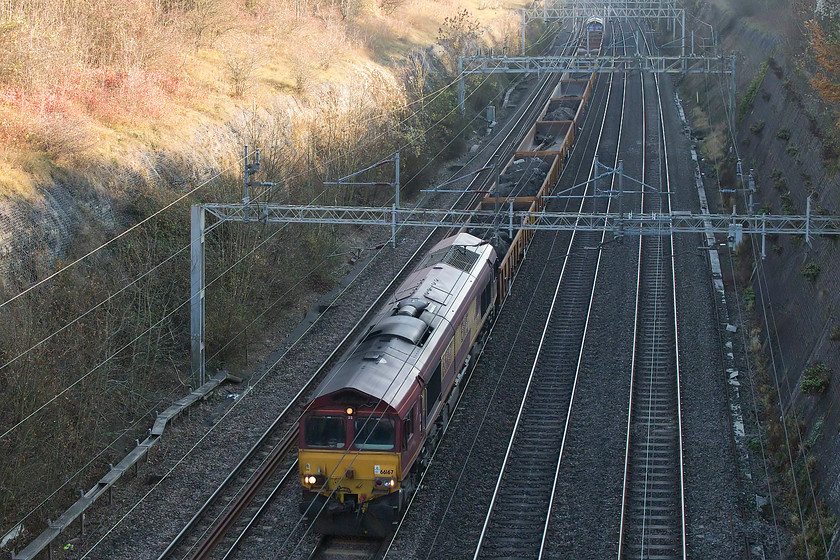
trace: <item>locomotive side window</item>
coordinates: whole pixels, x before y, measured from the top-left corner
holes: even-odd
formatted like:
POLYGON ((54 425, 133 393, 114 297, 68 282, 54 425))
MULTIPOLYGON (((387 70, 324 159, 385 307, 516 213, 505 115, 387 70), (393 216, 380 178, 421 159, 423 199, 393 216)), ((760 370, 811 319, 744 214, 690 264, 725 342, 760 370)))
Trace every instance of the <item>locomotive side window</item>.
POLYGON ((345 421, 343 417, 327 416, 311 416, 306 419, 305 426, 305 442, 308 447, 317 448, 343 448, 346 443, 345 421))
POLYGON ((403 422, 403 447, 407 447, 407 445, 413 435, 414 431, 413 420, 413 410, 410 410, 407 415, 403 422))
POLYGON ((492 282, 488 282, 482 294, 481 299, 481 316, 483 317, 486 313, 488 308, 489 308, 492 297, 492 282))
POLYGON ((439 399, 441 391, 441 364, 439 363, 434 373, 431 377, 426 388, 426 413, 427 417, 430 416, 435 404, 439 399))
POLYGON ((380 418, 374 416, 369 417, 358 417, 354 420, 355 448, 362 450, 375 450, 382 451, 394 449, 396 440, 396 425, 394 420, 386 417, 380 418))

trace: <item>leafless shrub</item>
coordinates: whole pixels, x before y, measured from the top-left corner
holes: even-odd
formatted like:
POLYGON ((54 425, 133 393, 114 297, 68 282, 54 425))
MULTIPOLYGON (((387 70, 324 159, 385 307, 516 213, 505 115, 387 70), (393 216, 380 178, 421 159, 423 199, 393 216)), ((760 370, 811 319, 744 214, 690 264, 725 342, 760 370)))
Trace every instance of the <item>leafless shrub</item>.
POLYGON ((378 4, 381 11, 386 15, 392 15, 398 8, 404 4, 405 0, 378 0, 378 4))
POLYGON ((242 97, 251 86, 255 73, 259 66, 261 58, 259 47, 253 43, 249 45, 244 37, 237 35, 228 38, 222 50, 228 75, 232 88, 232 95, 237 98, 242 97))
POLYGON ((85 125, 77 119, 60 114, 49 114, 35 118, 31 130, 31 136, 30 140, 54 158, 83 156, 93 145, 93 140, 85 125))
POLYGON ((521 46, 521 39, 519 18, 515 15, 511 14, 505 18, 502 24, 502 37, 499 45, 503 53, 509 55, 514 55, 518 53, 521 46))
POLYGON ((423 99, 427 80, 430 72, 430 65, 425 50, 420 50, 409 54, 405 64, 402 68, 401 72, 404 84, 410 96, 414 99, 423 99))
POLYGON ((327 31, 322 42, 313 48, 313 55, 316 59, 321 70, 327 70, 335 59, 343 53, 347 44, 347 38, 345 32, 346 27, 337 22, 327 21, 327 31))
POLYGON ((24 26, 23 22, 19 19, 10 19, 0 24, 0 80, 4 83, 13 83, 18 82, 26 70, 27 56, 20 47, 20 36, 24 26))
POLYGON ((211 43, 225 31, 225 14, 217 0, 190 0, 188 3, 188 10, 186 14, 186 19, 188 26, 189 34, 193 37, 194 47, 196 51, 206 43, 211 43))
POLYGON ((336 0, 336 5, 344 19, 351 21, 353 21, 360 12, 366 8, 365 0, 336 0))
POLYGON ((295 90, 300 94, 304 94, 312 87, 315 77, 315 72, 308 60, 307 55, 293 54, 290 58, 291 72, 294 83, 295 90))
POLYGON ((467 9, 463 8, 455 16, 444 18, 443 26, 439 28, 437 41, 446 50, 449 60, 450 66, 453 66, 458 57, 466 54, 468 48, 476 42, 482 36, 481 26, 474 18, 467 9))

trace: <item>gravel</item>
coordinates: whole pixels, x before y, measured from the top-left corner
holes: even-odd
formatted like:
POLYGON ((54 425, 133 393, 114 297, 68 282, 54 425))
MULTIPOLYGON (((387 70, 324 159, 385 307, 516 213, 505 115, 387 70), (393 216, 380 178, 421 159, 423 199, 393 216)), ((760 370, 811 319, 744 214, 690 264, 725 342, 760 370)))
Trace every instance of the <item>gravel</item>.
MULTIPOLYGON (((496 480, 535 351, 534 343, 547 310, 540 304, 560 270, 551 266, 551 235, 538 232, 508 301, 496 324, 488 349, 477 367, 438 454, 388 557, 399 558, 471 558, 496 480)), ((623 247, 615 244, 603 252, 599 282, 591 322, 591 341, 584 350, 582 375, 572 414, 551 526, 548 557, 609 558, 617 553, 629 379, 622 373, 630 370, 636 255, 637 239, 627 238, 623 247)), ((709 268, 699 235, 679 235, 675 238, 684 449, 689 558, 730 559, 743 553, 742 536, 747 529, 735 467, 721 353, 709 275, 696 273, 709 268)), ((674 210, 700 208, 693 185, 693 167, 673 104, 672 84, 663 80, 663 107, 666 112, 672 187, 676 192, 674 210)), ((627 173, 634 177, 632 149, 622 153, 627 173)), ((649 141, 658 137, 655 129, 648 132, 649 141)), ((606 149, 601 161, 612 162, 606 149)), ((656 173, 649 170, 648 178, 652 183, 656 173)))
POLYGON ((552 101, 548 107, 545 115, 542 120, 547 121, 558 121, 573 120, 579 105, 579 102, 575 101, 552 101))
POLYGON ((98 543, 90 558, 156 558, 233 467, 296 394, 387 283, 398 263, 409 257, 420 243, 418 238, 406 236, 395 250, 389 249, 359 276, 340 300, 326 311, 301 343, 280 358, 288 347, 288 342, 270 356, 266 364, 277 364, 260 380, 267 367, 255 371, 251 378, 254 387, 249 391, 237 386, 236 392, 248 391, 226 410, 227 397, 219 392, 191 412, 191 419, 175 425, 151 455, 149 464, 127 484, 116 488, 114 505, 94 508, 88 518, 88 536, 82 545, 98 543), (131 508, 115 529, 105 534, 127 507, 131 508), (149 474, 163 479, 155 485, 147 484, 149 474))
MULTIPOLYGON (((552 164, 554 157, 524 157, 514 160, 508 168, 499 176, 498 197, 531 197, 535 196, 544 182, 552 164)), ((495 188, 491 196, 497 195, 495 188)))
MULTIPOLYGON (((418 246, 428 230, 411 228, 399 233, 397 249, 386 248, 372 261, 334 304, 315 306, 325 310, 319 320, 298 344, 289 350, 290 340, 286 341, 270 354, 264 364, 247 376, 252 387, 236 386, 218 390, 205 401, 191 410, 189 417, 169 427, 159 446, 151 452, 148 463, 140 467, 139 475, 113 488, 113 504, 98 503, 87 513, 85 537, 75 538, 66 534, 59 547, 72 540, 72 549, 57 553, 55 557, 74 558, 83 557, 118 559, 156 558, 177 533, 305 383, 418 246), (242 395, 236 399, 228 398, 233 392, 242 395)), ((273 510, 260 524, 280 535, 288 535, 297 517, 298 491, 284 493, 273 505, 273 510), (273 523, 283 520, 283 528, 273 523)), ((458 173, 465 174, 482 166, 489 151, 499 142, 493 136, 482 151, 458 173)), ((276 333, 266 333, 265 338, 281 337, 294 330, 294 324, 279 324, 276 333)), ((278 544, 273 538, 264 552, 253 557, 271 557, 278 544)), ((433 206, 440 206, 446 201, 436 200, 433 206)), ((264 536, 256 536, 255 541, 266 540, 264 536)), ((518 90, 514 95, 520 97, 525 91, 518 90)))
MULTIPOLYGON (((399 558, 471 558, 480 533, 537 348, 570 235, 537 232, 510 295, 498 318, 484 354, 478 364, 442 444, 388 557, 399 558)), ((567 171, 561 184, 581 182, 590 168, 582 159, 583 150, 575 150, 567 165, 567 171)), ((596 96, 604 96, 606 87, 596 90, 596 96)), ((591 106, 598 107, 604 104, 595 102, 591 106)))
MULTIPOLYGON (((588 558, 609 558, 617 556, 624 463, 630 373, 632 360, 638 238, 630 237, 617 244, 607 245, 602 254, 598 282, 594 296, 587 340, 582 357, 581 373, 569 424, 566 445, 561 463, 546 553, 551 558, 585 553, 588 558)), ((638 79, 630 79, 627 84, 625 105, 626 109, 620 153, 625 162, 625 174, 641 177, 640 147, 641 107, 638 79)), ((639 207, 639 195, 631 195, 623 201, 625 211, 639 207)), ((607 165, 614 165, 613 157, 601 159, 607 165)), ((620 89, 622 81, 617 79, 613 89, 620 89)))
MULTIPOLYGON (((256 384, 265 367, 253 373, 255 388, 239 398, 233 408, 221 390, 171 429, 136 477, 114 489, 114 505, 96 505, 88 515, 87 536, 75 542, 77 552, 95 545, 89 558, 155 558, 303 384, 397 269, 419 244, 420 230, 403 232, 397 250, 386 249, 337 302, 327 310, 306 337, 256 384)), ((471 378, 456 415, 388 557, 396 558, 471 558, 522 395, 560 268, 567 234, 536 234, 513 290, 498 319, 486 351, 471 378)), ((595 297, 591 339, 584 352, 584 366, 573 412, 552 524, 551 556, 609 557, 615 552, 625 429, 627 382, 620 373, 629 371, 634 290, 635 240, 627 239, 624 246, 614 245, 603 251, 601 277, 595 297)), ((675 240, 679 334, 681 361, 689 557, 731 559, 742 551, 743 514, 736 477, 720 347, 709 277, 695 272, 708 269, 698 235, 678 235, 675 240)), ((698 209, 686 138, 673 108, 671 83, 662 81, 676 209, 698 209)), ((239 556, 270 558, 278 553, 278 539, 299 540, 292 528, 297 521, 297 490, 282 493, 259 524, 261 529, 239 556)), ((305 538, 295 557, 310 552, 314 537, 305 538)), ((581 164, 582 150, 576 149, 568 163, 570 170, 581 164)), ((277 361, 287 344, 270 355, 267 364, 277 361)), ((563 189, 582 180, 563 176, 563 189)), ((591 114, 604 103, 593 100, 591 114)), ((624 155, 626 168, 632 175, 630 158, 624 155)), ((607 149, 601 161, 612 161, 607 149)))

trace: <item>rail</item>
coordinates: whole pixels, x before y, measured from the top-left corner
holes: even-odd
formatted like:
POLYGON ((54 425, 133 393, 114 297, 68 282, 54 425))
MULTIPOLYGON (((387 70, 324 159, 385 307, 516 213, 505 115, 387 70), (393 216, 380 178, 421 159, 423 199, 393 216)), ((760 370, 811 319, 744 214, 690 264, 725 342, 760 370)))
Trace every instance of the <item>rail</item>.
MULTIPOLYGON (((553 494, 566 436, 569 416, 574 399, 600 262, 600 251, 595 259, 591 252, 573 250, 573 248, 599 242, 593 233, 574 231, 564 252, 563 263, 522 400, 473 557, 534 557, 542 554, 553 502, 553 494), (523 485, 518 476, 509 476, 514 473, 528 472, 533 484, 523 485), (543 525, 543 533, 536 534, 533 528, 543 525)), ((605 109, 596 144, 602 143, 607 113, 605 109)), ((579 214, 584 208, 593 199, 581 199, 579 214)), ((593 176, 594 161, 588 175, 593 176)), ((611 79, 607 97, 612 93, 611 79)))
POLYGON ((114 466, 89 490, 85 493, 55 521, 48 520, 48 527, 22 550, 12 556, 13 560, 32 560, 45 549, 49 549, 49 555, 52 556, 52 542, 78 519, 81 518, 80 531, 84 533, 85 512, 102 496, 111 489, 132 466, 136 469, 139 461, 146 456, 160 440, 167 425, 194 404, 205 398, 228 377, 228 372, 219 372, 200 387, 179 400, 159 414, 146 439, 142 442, 137 442, 137 446, 122 460, 114 466))
MULTIPOLYGON (((625 459, 618 555, 619 560, 640 558, 686 559, 685 508, 679 358, 673 238, 671 234, 639 239, 634 342, 625 450, 625 459)), ((664 167, 664 191, 670 192, 670 172, 661 98, 658 101, 658 123, 664 167)), ((642 192, 642 208, 652 208, 671 214, 671 196, 653 198, 642 192)), ((657 98, 661 97, 658 80, 655 79, 657 98)))
MULTIPOLYGON (((320 373, 328 370, 330 365, 341 353, 370 315, 380 307, 385 297, 409 270, 413 264, 425 251, 436 235, 434 230, 426 238, 394 279, 370 307, 351 331, 325 361, 310 380, 234 469, 160 556, 159 560, 175 556, 176 551, 180 551, 177 557, 207 558, 257 494, 273 472, 293 448, 297 440, 297 426, 284 435, 281 443, 274 442, 278 425, 288 423, 289 410, 313 387, 316 379, 320 380, 320 373), (245 486, 235 491, 235 498, 220 512, 216 511, 215 504, 226 501, 220 497, 226 493, 233 480, 243 478, 248 480, 245 486), (259 455, 266 446, 274 450, 268 458, 264 459, 259 455), (206 528, 198 528, 202 519, 212 520, 206 528), (243 477, 243 471, 248 463, 259 463, 248 467, 249 472, 243 477), (189 537, 199 532, 198 539, 188 542, 189 537)), ((479 193, 484 191, 475 186, 477 179, 473 179, 467 192, 456 200, 449 212, 456 212, 455 207, 466 199, 473 198, 467 205, 472 206, 479 204, 479 193)), ((226 558, 239 543, 261 512, 261 507, 248 522, 225 555, 226 558)), ((207 210, 221 218, 218 211, 227 208, 232 208, 236 211, 245 211, 243 205, 224 205, 213 204, 205 206, 207 210)), ((461 213, 446 226, 462 228, 470 213, 461 213)), ((407 211, 409 215, 414 212, 423 212, 422 208, 407 211)), ((278 483, 271 495, 280 488, 278 483)), ((262 504, 268 504, 269 497, 262 504)), ((524 118, 526 110, 519 119, 524 118)), ((514 132, 513 127, 508 135, 514 132)))

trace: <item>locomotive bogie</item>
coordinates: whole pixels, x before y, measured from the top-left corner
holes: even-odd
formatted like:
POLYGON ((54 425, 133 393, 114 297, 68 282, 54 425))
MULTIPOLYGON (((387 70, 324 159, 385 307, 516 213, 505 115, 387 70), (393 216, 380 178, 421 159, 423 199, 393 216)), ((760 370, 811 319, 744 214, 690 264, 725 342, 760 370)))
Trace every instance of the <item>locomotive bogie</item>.
POLYGON ((323 534, 380 537, 385 537, 392 534, 402 515, 408 500, 407 493, 402 488, 396 492, 357 505, 352 496, 348 496, 344 502, 338 502, 319 493, 303 490, 300 510, 304 517, 313 521, 313 529, 323 534))

